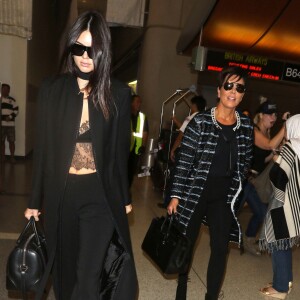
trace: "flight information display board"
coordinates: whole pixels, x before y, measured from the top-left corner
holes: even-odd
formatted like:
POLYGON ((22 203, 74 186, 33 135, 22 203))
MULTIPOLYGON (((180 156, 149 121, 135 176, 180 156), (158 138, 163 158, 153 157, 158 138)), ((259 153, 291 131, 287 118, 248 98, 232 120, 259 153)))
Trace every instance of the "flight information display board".
POLYGON ((216 71, 220 71, 223 67, 232 66, 238 66, 246 70, 249 76, 254 78, 272 80, 278 81, 279 80, 283 80, 296 82, 300 82, 300 65, 292 64, 269 59, 265 57, 263 57, 252 55, 246 55, 228 51, 227 52, 223 52, 208 50, 206 58, 206 70, 216 71))

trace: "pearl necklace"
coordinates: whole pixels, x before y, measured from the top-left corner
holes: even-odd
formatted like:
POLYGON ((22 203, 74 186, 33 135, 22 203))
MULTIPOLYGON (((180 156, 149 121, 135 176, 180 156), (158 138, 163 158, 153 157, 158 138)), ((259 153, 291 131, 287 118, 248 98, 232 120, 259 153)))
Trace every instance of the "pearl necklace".
MULTIPOLYGON (((214 124, 218 129, 222 130, 222 128, 218 123, 216 119, 216 107, 213 107, 211 110, 211 114, 212 120, 214 124)), ((238 112, 236 110, 235 112, 236 118, 237 120, 236 125, 233 129, 234 131, 240 127, 240 117, 238 112)))

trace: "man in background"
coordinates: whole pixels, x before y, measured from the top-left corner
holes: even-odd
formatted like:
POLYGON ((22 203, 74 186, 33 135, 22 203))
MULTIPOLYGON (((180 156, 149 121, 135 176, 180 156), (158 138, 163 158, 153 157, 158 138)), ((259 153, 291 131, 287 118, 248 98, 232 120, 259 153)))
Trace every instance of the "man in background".
POLYGON ((191 100, 191 108, 190 106, 191 111, 191 115, 187 116, 183 123, 181 124, 179 129, 179 133, 171 149, 170 155, 170 159, 174 162, 175 162, 175 153, 178 148, 180 146, 184 133, 185 129, 188 124, 193 118, 197 113, 205 111, 207 103, 205 98, 202 96, 194 96, 191 100))
POLYGON ((9 145, 10 155, 10 159, 11 163, 15 163, 15 156, 14 158, 15 150, 15 119, 18 113, 18 107, 16 103, 15 99, 10 96, 10 87, 8 84, 4 83, 2 86, 1 92, 2 96, 1 111, 2 116, 1 121, 2 126, 1 130, 2 146, 2 160, 5 161, 5 140, 7 139, 9 145))
POLYGON ((140 156, 145 152, 145 148, 147 144, 149 133, 149 127, 147 119, 145 114, 141 112, 141 105, 142 101, 139 95, 133 95, 131 102, 131 131, 132 131, 130 152, 128 164, 128 172, 129 188, 131 187, 133 180, 134 176, 137 171, 140 156))

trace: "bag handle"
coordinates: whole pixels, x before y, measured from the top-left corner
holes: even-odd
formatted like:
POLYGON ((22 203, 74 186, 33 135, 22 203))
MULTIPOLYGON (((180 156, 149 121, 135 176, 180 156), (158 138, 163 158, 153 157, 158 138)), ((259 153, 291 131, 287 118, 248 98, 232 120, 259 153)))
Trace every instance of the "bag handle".
POLYGON ((173 212, 171 215, 167 214, 163 223, 161 226, 161 233, 166 225, 167 221, 169 222, 167 230, 165 234, 164 235, 164 241, 168 238, 171 228, 172 225, 174 221, 175 215, 173 212))
POLYGON ((23 237, 27 232, 30 227, 32 227, 33 231, 38 247, 40 248, 41 246, 40 238, 37 231, 35 218, 32 216, 31 216, 28 222, 23 230, 20 235, 17 241, 17 244, 21 244, 20 243, 23 238, 23 237))
POLYGON ((20 235, 18 239, 17 238, 17 243, 18 245, 21 241, 23 237, 26 233, 28 230, 28 229, 31 225, 31 217, 30 219, 27 223, 20 235))

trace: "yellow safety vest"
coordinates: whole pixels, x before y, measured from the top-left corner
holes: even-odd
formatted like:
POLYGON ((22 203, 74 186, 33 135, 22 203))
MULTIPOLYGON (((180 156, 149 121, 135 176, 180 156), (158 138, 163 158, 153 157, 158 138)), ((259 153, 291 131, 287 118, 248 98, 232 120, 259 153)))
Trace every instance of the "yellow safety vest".
POLYGON ((132 124, 131 122, 131 127, 132 135, 131 142, 130 151, 132 151, 135 144, 135 153, 138 154, 138 151, 139 149, 142 145, 143 132, 144 128, 145 116, 146 115, 141 112, 140 111, 138 115, 136 129, 134 130, 133 131, 132 124))

